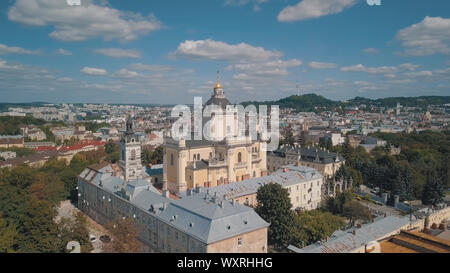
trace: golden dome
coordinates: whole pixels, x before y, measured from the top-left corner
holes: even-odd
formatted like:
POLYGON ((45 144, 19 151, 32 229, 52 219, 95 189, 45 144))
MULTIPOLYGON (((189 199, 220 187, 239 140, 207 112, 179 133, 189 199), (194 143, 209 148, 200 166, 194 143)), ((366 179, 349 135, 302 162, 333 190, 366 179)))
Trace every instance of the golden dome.
POLYGON ((219 80, 218 80, 214 88, 216 89, 217 88, 223 88, 223 87, 220 82, 219 80))

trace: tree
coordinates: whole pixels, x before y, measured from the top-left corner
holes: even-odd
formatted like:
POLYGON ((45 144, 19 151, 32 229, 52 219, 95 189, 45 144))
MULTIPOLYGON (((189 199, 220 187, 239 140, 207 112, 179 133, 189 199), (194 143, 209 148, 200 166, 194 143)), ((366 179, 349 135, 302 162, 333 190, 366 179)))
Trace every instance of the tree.
POLYGON ((282 138, 280 141, 280 145, 286 145, 293 146, 295 142, 295 138, 293 134, 293 131, 291 126, 288 126, 283 128, 281 134, 282 134, 282 138))
POLYGON ((18 228, 13 224, 11 223, 8 223, 6 219, 2 217, 2 213, 0 211, 0 253, 3 253, 14 252, 14 248, 15 240, 18 234, 16 229, 18 228))
POLYGON ((428 205, 435 205, 442 202, 444 197, 445 197, 445 185, 442 180, 438 175, 438 173, 434 170, 429 170, 426 175, 426 183, 423 189, 422 202, 423 204, 428 205))
POLYGON ((407 167, 402 167, 397 170, 397 172, 396 179, 394 179, 392 187, 392 192, 391 196, 398 195, 400 200, 409 200, 412 198, 413 190, 412 181, 412 177, 410 169, 407 167))
POLYGON ((350 221, 359 220, 369 221, 372 220, 372 215, 369 209, 358 202, 356 201, 351 201, 346 203, 343 207, 343 211, 342 215, 350 219, 350 221))
POLYGON ((267 184, 259 188, 257 192, 257 200, 258 204, 255 210, 261 218, 270 223, 268 233, 269 239, 269 243, 273 244, 278 247, 287 246, 291 241, 291 232, 295 222, 294 214, 292 210, 292 205, 290 201, 288 190, 283 188, 278 184, 273 183, 271 184, 267 184))
POLYGON ((111 235, 112 240, 110 244, 108 244, 104 250, 104 252, 117 253, 134 253, 141 252, 142 248, 142 244, 137 240, 138 234, 138 230, 133 220, 129 219, 118 219, 108 224, 106 228, 108 229, 111 235))
POLYGON ((118 151, 118 147, 117 146, 112 140, 109 140, 107 144, 105 144, 105 152, 108 154, 110 154, 118 151))
POLYGON ((305 211, 299 212, 296 218, 296 228, 293 234, 293 243, 298 246, 301 246, 311 244, 323 239, 333 234, 335 230, 342 228, 345 224, 344 218, 334 215, 329 212, 325 212, 318 210, 314 210, 310 211, 305 211))
MULTIPOLYGON (((89 233, 87 227, 87 218, 82 212, 78 212, 73 215, 74 217, 73 219, 67 218, 62 218, 59 224, 59 231, 63 245, 67 245, 68 242, 73 241, 80 243, 82 253, 89 253, 93 250, 92 244, 89 237, 89 233)), ((67 251, 65 248, 63 251, 67 251)))

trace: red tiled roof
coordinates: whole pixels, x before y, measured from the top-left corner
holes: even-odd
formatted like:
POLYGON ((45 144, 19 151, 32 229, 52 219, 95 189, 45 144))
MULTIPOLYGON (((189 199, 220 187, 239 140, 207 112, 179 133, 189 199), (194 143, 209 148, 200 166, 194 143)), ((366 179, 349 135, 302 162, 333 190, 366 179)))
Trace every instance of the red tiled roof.
POLYGON ((59 151, 65 152, 79 150, 84 148, 88 146, 102 146, 106 144, 106 142, 105 141, 91 140, 83 140, 85 141, 80 141, 76 143, 73 145, 68 146, 64 146, 59 149, 59 151))

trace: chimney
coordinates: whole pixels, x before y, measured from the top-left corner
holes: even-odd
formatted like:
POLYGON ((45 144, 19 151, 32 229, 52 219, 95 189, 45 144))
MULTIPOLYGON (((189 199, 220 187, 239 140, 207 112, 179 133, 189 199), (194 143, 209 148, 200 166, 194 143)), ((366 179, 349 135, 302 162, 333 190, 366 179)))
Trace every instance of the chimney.
POLYGON ((285 173, 288 172, 289 169, 287 168, 283 168, 283 172, 285 173))
POLYGON ((388 194, 386 193, 382 193, 382 196, 384 204, 387 204, 388 194))
POLYGON ((233 197, 232 202, 233 207, 236 203, 235 199, 233 197))
POLYGON ((297 161, 296 164, 297 168, 299 166, 301 166, 299 161, 297 161))
POLYGON ((399 195, 394 195, 394 207, 397 208, 399 201, 399 195))
POLYGON ((163 204, 162 209, 165 210, 167 209, 167 202, 163 202, 163 204))
POLYGON ((188 189, 186 193, 188 195, 186 196, 191 196, 192 194, 192 190, 190 189, 188 189))
POLYGON ((167 198, 169 198, 170 194, 168 190, 164 190, 163 192, 163 196, 167 198))

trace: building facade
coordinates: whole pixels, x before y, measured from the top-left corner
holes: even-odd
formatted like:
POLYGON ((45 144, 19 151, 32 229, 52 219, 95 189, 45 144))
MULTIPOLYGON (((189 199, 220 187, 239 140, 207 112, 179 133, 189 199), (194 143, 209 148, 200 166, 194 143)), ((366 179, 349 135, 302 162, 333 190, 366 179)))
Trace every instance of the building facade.
POLYGON ((293 164, 299 164, 299 165, 313 168, 317 170, 327 179, 331 179, 339 169, 345 161, 343 157, 337 153, 330 152, 324 149, 320 149, 315 147, 296 147, 284 146, 267 154, 267 167, 270 172, 276 171, 286 165, 293 164))
POLYGON ((324 177, 316 170, 312 168, 301 166, 298 164, 285 166, 276 172, 266 176, 255 178, 251 178, 247 180, 214 187, 205 190, 211 195, 222 196, 229 200, 252 207, 256 207, 257 203, 256 195, 259 188, 264 185, 272 183, 276 183, 288 190, 293 210, 311 210, 320 207, 321 202, 324 195, 324 177))
MULTIPOLYGON (((238 118, 235 112, 232 117, 227 118, 235 121, 232 129, 226 122, 227 117, 220 119, 213 115, 210 119, 204 120, 203 124, 210 121, 212 138, 223 139, 218 141, 210 140, 175 140, 170 136, 164 138, 164 188, 174 193, 179 193, 197 187, 213 187, 244 180, 253 177, 259 177, 267 174, 266 147, 266 142, 259 140, 253 140, 248 136, 238 137, 238 118), (223 137, 230 134, 232 138, 223 137)), ((230 104, 224 95, 222 86, 219 79, 214 88, 214 92, 210 100, 205 104, 205 108, 208 106, 217 106, 225 110, 226 106, 230 104)))
POLYGON ((216 196, 212 196, 199 189, 182 198, 171 196, 167 190, 162 191, 155 188, 145 176, 144 171, 139 176, 133 164, 139 165, 142 172, 140 155, 135 158, 129 155, 138 149, 132 139, 134 134, 131 122, 127 122, 127 131, 120 146, 120 153, 124 155, 121 163, 117 164, 104 163, 91 166, 84 170, 78 177, 78 208, 97 222, 104 225, 119 219, 130 219, 136 224, 138 231, 138 240, 143 244, 143 252, 183 253, 207 253, 214 252, 237 253, 267 253, 267 229, 269 224, 256 214, 252 208, 216 196))

